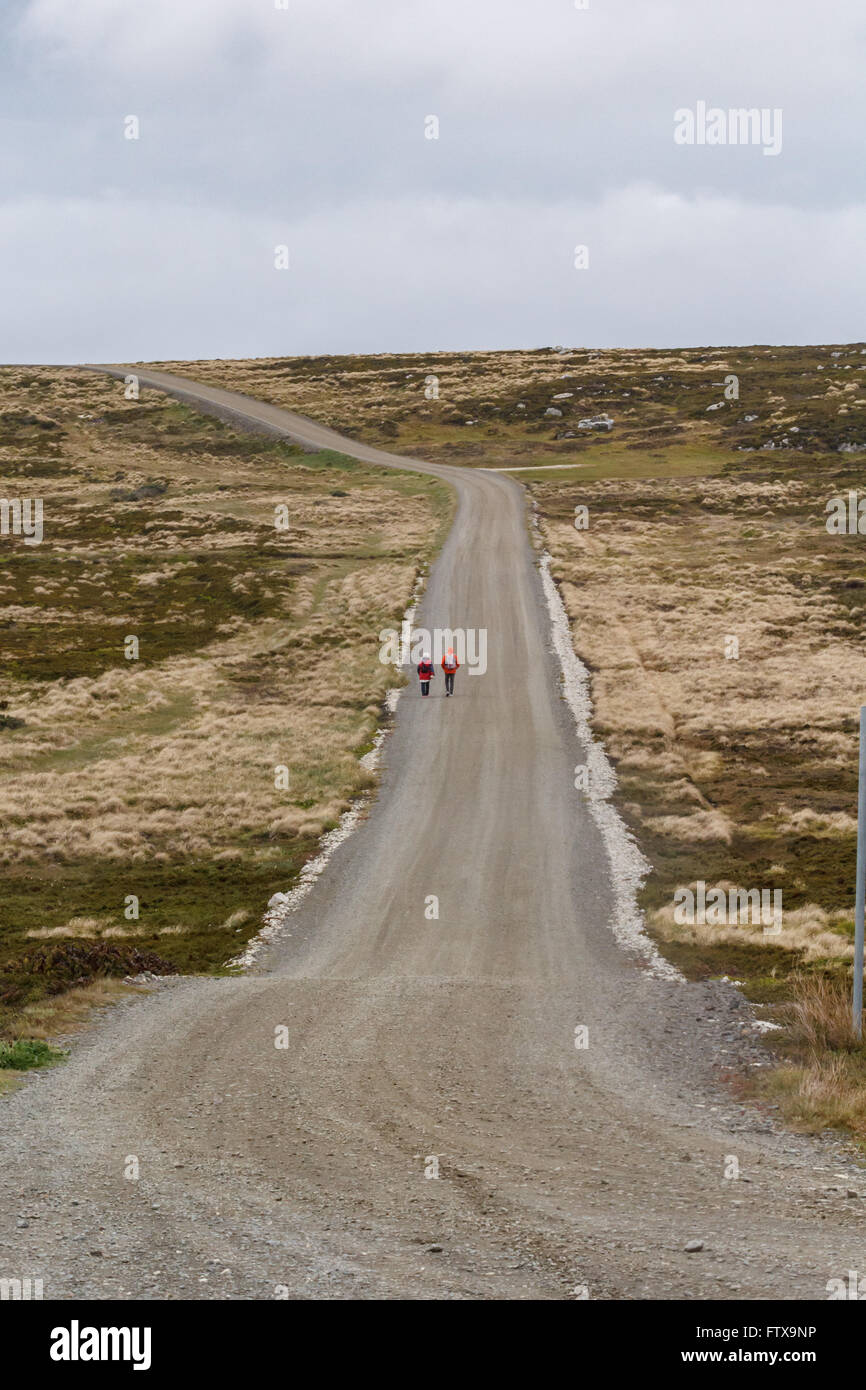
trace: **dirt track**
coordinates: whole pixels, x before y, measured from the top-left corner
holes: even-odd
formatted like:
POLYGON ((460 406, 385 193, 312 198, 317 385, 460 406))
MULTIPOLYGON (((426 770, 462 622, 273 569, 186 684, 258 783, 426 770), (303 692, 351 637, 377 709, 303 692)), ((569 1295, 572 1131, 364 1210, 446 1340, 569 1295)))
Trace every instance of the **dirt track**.
MULTIPOLYGON (((866 1268, 863 1234, 866 1182, 824 1146, 775 1133, 756 1112, 736 1104, 718 1082, 719 1070, 747 1063, 755 1053, 748 1012, 730 987, 659 981, 614 943, 609 858, 572 775, 583 756, 563 701, 519 486, 496 474, 419 465, 354 443, 284 411, 186 382, 187 396, 312 443, 445 477, 459 490, 459 513, 415 619, 423 626, 488 630, 487 674, 459 673, 455 698, 444 700, 441 677, 428 701, 410 686, 386 744, 382 787, 374 807, 247 978, 174 981, 115 1009, 76 1046, 70 1062, 1 1102, 0 1276, 43 1276, 46 1297, 272 1298, 279 1287, 298 1297, 414 1298, 601 1298, 826 1298, 826 1280, 866 1268), (724 1179, 726 1156, 737 1156, 741 1181, 724 1179), (130 1154, 140 1161, 137 1182, 123 1176, 130 1154), (439 920, 424 917, 428 896, 439 897, 439 920), (588 1026, 588 1048, 573 1045, 576 1026, 588 1026), (274 1047, 277 1026, 288 1027, 288 1049, 274 1047)), ((142 371, 141 383, 168 386, 177 380, 142 371)))

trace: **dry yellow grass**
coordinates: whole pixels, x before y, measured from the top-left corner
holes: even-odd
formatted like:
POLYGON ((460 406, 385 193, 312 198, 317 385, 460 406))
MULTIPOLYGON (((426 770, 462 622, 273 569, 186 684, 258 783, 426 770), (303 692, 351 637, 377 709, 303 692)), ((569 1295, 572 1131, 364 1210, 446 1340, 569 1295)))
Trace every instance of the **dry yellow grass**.
POLYGON ((0 538, 0 674, 3 682, 0 724, 0 859, 6 884, 0 911, 0 1024, 10 1023, 5 1001, 28 997, 27 952, 93 948, 142 947, 186 969, 219 966, 255 931, 271 892, 288 888, 319 838, 372 780, 358 760, 373 738, 394 672, 379 661, 380 628, 397 624, 446 527, 452 503, 448 490, 429 480, 234 432, 153 392, 128 403, 121 383, 67 369, 0 369, 0 495, 43 498, 46 535, 38 547, 11 536, 0 538), (139 639, 138 659, 127 660, 124 643, 129 634, 139 639), (130 894, 139 899, 139 916, 126 910, 130 894), (277 526, 278 508, 286 508, 289 527, 277 526))
MULTIPOLYGON (((839 929, 850 920, 850 913, 843 911, 829 913, 814 904, 782 912, 782 924, 779 931, 765 930, 762 924, 744 920, 723 925, 704 923, 678 923, 674 917, 674 907, 672 903, 649 912, 648 921, 657 938, 664 942, 697 947, 710 947, 723 943, 740 946, 780 948, 797 956, 804 964, 830 961, 853 961, 853 943, 847 935, 841 935, 839 929)), ((707 884, 707 893, 719 888, 727 894, 739 886, 729 881, 707 884)))
POLYGON ((824 530, 826 498, 856 482, 856 467, 838 450, 865 434, 864 350, 848 347, 633 351, 555 350, 334 357, 161 365, 300 410, 357 436, 419 454, 488 465, 567 457, 575 474, 536 474, 531 483, 579 652, 590 668, 596 724, 619 768, 625 813, 656 868, 645 899, 660 932, 667 932, 666 908, 677 885, 701 878, 783 890, 784 931, 772 944, 802 959, 849 961, 851 902, 838 883, 852 851, 852 718, 866 681, 862 608, 840 600, 839 590, 856 574, 856 554, 824 530), (577 417, 606 413, 616 420, 611 436, 578 437, 577 417), (576 503, 590 505, 591 527, 577 532, 573 523, 576 503), (735 372, 741 399, 730 400, 720 388, 735 372), (726 659, 726 643, 733 635, 739 644, 738 659, 726 659), (436 400, 424 394, 435 377, 436 400), (563 416, 545 417, 553 403, 563 416))
POLYGON ((14 1026, 5 1030, 11 1041, 18 1037, 54 1040, 72 1035, 90 1023, 94 1010, 106 1007, 125 997, 129 997, 141 992, 143 987, 128 985, 119 980, 106 978, 90 984, 70 989, 62 993, 42 998, 25 1006, 20 1012, 14 1026))
MULTIPOLYGON (((0 812, 8 828, 0 847, 0 862, 10 865, 99 854, 129 862, 228 851, 244 833, 320 835, 367 782, 356 753, 371 737, 391 672, 377 661, 379 625, 398 615, 441 528, 441 502, 418 485, 413 492, 376 481, 375 471, 353 479, 351 492, 337 498, 327 492, 335 480, 299 464, 292 474, 281 459, 265 474, 255 453, 231 470, 232 487, 213 492, 217 460, 183 452, 150 458, 141 444, 118 453, 117 442, 86 437, 65 446, 69 474, 88 466, 93 482, 89 489, 65 476, 50 482, 49 516, 73 498, 76 510, 105 498, 98 465, 110 456, 112 476, 133 457, 140 467, 123 478, 127 488, 156 472, 173 480, 171 501, 155 500, 144 530, 87 550, 91 582, 103 585, 101 606, 47 607, 44 601, 54 590, 74 599, 76 591, 61 578, 34 586, 35 602, 0 605, 0 623, 114 623, 120 638, 138 622, 116 606, 112 565, 136 550, 168 558, 138 575, 135 587, 155 592, 163 615, 183 622, 190 600, 176 592, 175 580, 196 561, 170 557, 179 545, 199 553, 272 541, 274 506, 290 501, 291 529, 278 538, 289 552, 313 559, 297 588, 282 595, 276 615, 254 621, 235 615, 200 649, 155 663, 116 660, 96 676, 23 683, 9 692, 8 712, 25 723, 13 738, 0 739, 0 812), (288 766, 290 788, 281 795, 274 788, 274 768, 288 766), (248 533, 219 527, 246 515, 255 521, 248 533), (180 509, 182 519, 160 523, 160 513, 180 509), (267 684, 269 699, 256 699, 255 681, 267 684)), ((39 372, 40 409, 118 401, 119 386, 95 378, 39 372)), ((241 569, 230 582, 233 593, 247 596, 260 575, 241 569)), ((19 408, 32 397, 33 386, 24 398, 8 389, 2 404, 19 408)))
POLYGON ((741 471, 713 479, 667 477, 661 466, 657 480, 533 483, 544 535, 572 624, 576 649, 591 670, 596 727, 617 765, 625 813, 656 870, 648 885, 646 903, 659 936, 684 944, 739 943, 785 949, 805 961, 851 959, 856 758, 855 718, 866 679, 862 626, 855 552, 823 528, 822 498, 845 486, 847 463, 831 458, 809 479, 772 476, 784 465, 763 460, 742 461, 741 471), (674 890, 700 881, 783 891, 783 932, 768 938, 745 927, 676 929, 671 917, 674 890), (590 506, 590 529, 576 530, 572 518, 577 502, 590 506))
POLYGON ((532 487, 579 653, 590 669, 596 728, 617 765, 623 812, 653 867, 643 895, 649 926, 665 953, 692 976, 731 975, 783 1025, 768 1041, 784 1060, 758 1083, 794 1127, 813 1132, 837 1126, 866 1141, 866 1052, 853 1037, 850 1013, 856 820, 857 716, 866 682, 861 538, 827 534, 824 503, 858 484, 856 464, 829 451, 803 460, 784 455, 731 459, 718 476, 672 476, 659 459, 655 478, 578 481, 535 478, 532 487), (676 921, 675 894, 701 883, 711 890, 764 889, 782 894, 781 930, 734 918, 720 924, 676 921), (574 529, 576 504, 589 506, 589 530, 574 529))
POLYGON ((781 1011, 787 1026, 785 1041, 788 1060, 761 1080, 760 1090, 778 1101, 787 1120, 796 1127, 809 1133, 829 1128, 845 1128, 860 1140, 866 1139, 866 1047, 855 1033, 852 1021, 850 991, 846 981, 819 975, 797 976, 792 981, 793 1000, 781 1011))
POLYGON ((859 345, 842 348, 721 348, 678 351, 555 349, 331 356, 157 364, 164 368, 284 405, 367 441, 419 456, 469 464, 519 466, 568 461, 583 469, 615 465, 619 476, 653 476, 649 452, 675 450, 687 473, 718 471, 718 449, 781 447, 791 429, 790 444, 835 448, 841 441, 859 439, 863 420, 862 352, 859 345), (578 421, 606 414, 616 422, 610 437, 581 431, 578 421), (726 395, 723 388, 733 374, 742 385, 742 402, 726 395))
POLYGON ((759 1000, 785 998, 792 970, 805 967, 813 981, 799 984, 797 1060, 773 1079, 790 1117, 809 1128, 839 1123, 866 1134, 863 1063, 844 1043, 845 1004, 850 986, 857 712, 866 683, 865 613, 859 539, 828 537, 824 504, 861 481, 848 451, 866 439, 864 348, 698 350, 690 352, 521 352, 195 364, 189 373, 289 406, 368 440, 417 455, 488 466, 520 466, 538 502, 541 527, 573 626, 575 648, 590 668, 596 729, 618 767, 621 809, 654 867, 643 897, 652 929, 668 953, 690 974, 735 974, 759 1000), (767 934, 761 924, 681 925, 674 920, 673 893, 700 880, 712 887, 782 890, 782 931, 767 934), (609 436, 578 437, 577 418, 607 412, 616 419, 609 436), (739 373, 741 402, 722 397, 721 380, 739 373), (576 504, 590 507, 590 530, 578 532, 573 525, 576 504), (535 465, 568 462, 571 473, 532 472, 535 465), (423 397, 429 374, 437 377, 438 401, 423 397), (843 1034, 816 1022, 834 1012, 843 1034))

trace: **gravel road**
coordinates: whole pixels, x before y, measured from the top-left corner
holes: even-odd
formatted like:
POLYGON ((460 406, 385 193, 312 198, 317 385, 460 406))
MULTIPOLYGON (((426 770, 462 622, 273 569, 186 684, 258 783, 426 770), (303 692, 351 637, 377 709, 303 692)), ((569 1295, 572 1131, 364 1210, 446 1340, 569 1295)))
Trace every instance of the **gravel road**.
POLYGON ((224 415, 369 460, 437 474, 456 486, 460 508, 415 620, 424 627, 487 629, 487 673, 459 672, 454 698, 445 700, 440 677, 429 700, 408 687, 384 746, 381 789, 369 813, 243 978, 168 980, 107 1011, 74 1045, 70 1061, 0 1101, 0 1276, 43 1278, 46 1298, 787 1299, 826 1298, 826 1280, 865 1270, 866 1178, 837 1141, 795 1138, 737 1099, 723 1075, 749 1069, 763 1057, 749 1008, 730 985, 659 979, 618 943, 612 928, 616 868, 573 776, 584 756, 562 688, 520 487, 497 473, 429 466, 353 443, 310 421, 230 393, 142 370, 140 380, 224 415), (435 894, 439 919, 424 914, 435 894))

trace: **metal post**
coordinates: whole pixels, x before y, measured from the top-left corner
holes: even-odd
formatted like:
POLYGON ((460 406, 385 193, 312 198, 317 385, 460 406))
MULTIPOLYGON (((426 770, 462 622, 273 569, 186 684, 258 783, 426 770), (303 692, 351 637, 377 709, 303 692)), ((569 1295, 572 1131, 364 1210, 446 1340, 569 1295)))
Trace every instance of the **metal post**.
POLYGON ((858 804, 856 880, 855 933, 855 948, 852 1015, 854 1032, 858 1038, 862 1037, 863 982, 864 964, 864 905, 866 901, 866 706, 861 706, 860 715, 858 804))

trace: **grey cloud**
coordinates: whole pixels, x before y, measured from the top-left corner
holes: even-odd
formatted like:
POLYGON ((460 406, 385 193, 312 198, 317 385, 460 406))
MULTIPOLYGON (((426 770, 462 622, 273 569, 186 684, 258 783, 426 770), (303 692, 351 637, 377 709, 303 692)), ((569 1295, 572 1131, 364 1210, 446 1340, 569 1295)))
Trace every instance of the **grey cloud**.
POLYGON ((0 166, 6 359, 129 355, 162 356, 575 341, 668 343, 846 336, 866 278, 843 230, 863 223, 863 23, 856 0, 833 0, 819 10, 804 0, 656 3, 595 0, 581 13, 565 0, 530 7, 521 0, 379 0, 371 7, 340 0, 292 0, 288 13, 243 0, 149 0, 147 11, 110 0, 29 0, 6 15, 0 166), (785 147, 777 160, 754 148, 678 147, 673 140, 673 112, 702 99, 716 105, 782 107, 785 147), (314 227, 310 250, 295 256, 288 286, 278 285, 269 258, 275 241, 303 242, 314 227), (568 250, 594 236, 592 268, 579 279, 568 250), (131 112, 142 118, 141 140, 124 141, 121 122, 131 112), (439 141, 424 140, 424 117, 432 112, 442 121, 439 141), (718 260, 727 261, 732 294, 717 293, 718 260), (731 240, 719 246, 707 209, 714 209, 731 240))

